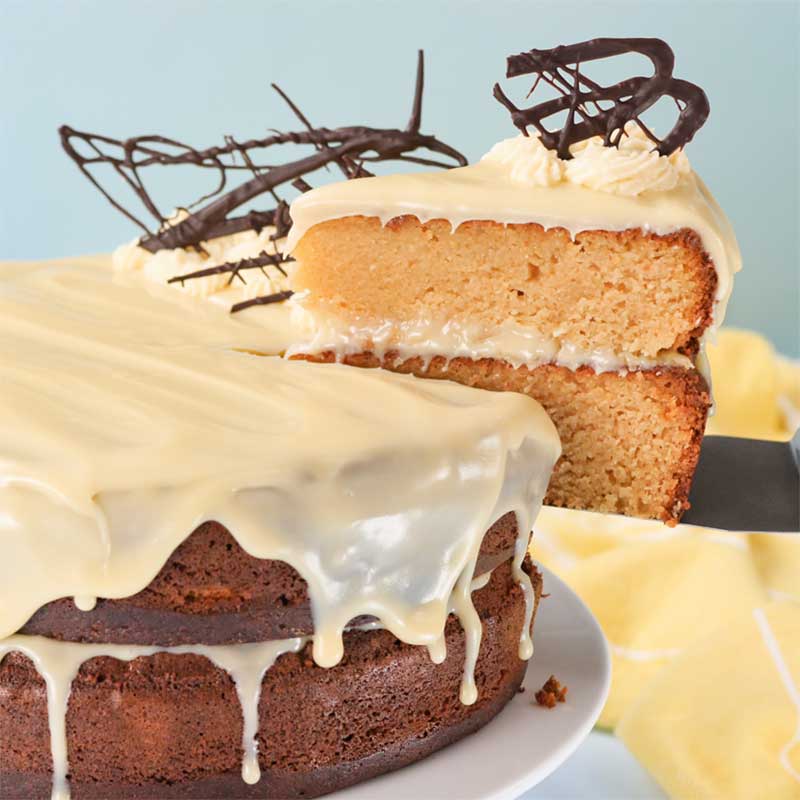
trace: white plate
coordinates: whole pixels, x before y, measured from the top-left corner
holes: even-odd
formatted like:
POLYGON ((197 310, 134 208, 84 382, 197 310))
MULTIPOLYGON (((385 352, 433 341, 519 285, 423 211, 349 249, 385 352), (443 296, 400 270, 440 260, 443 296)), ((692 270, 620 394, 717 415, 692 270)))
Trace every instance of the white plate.
POLYGON ((495 719, 479 731, 413 765, 330 795, 332 800, 512 800, 545 778, 567 759, 591 730, 607 698, 610 682, 610 656, 605 638, 595 618, 574 592, 560 579, 542 567, 544 578, 544 591, 550 595, 542 600, 534 628, 535 651, 524 682, 526 692, 517 695, 495 719), (535 705, 534 694, 552 673, 568 688, 567 702, 549 710, 535 705))

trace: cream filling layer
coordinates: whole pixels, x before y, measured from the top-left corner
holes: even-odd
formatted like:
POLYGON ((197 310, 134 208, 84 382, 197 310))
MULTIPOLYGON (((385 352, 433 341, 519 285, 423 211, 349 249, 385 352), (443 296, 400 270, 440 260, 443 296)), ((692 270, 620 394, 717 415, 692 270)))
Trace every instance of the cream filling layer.
POLYGON ((386 322, 377 328, 371 325, 360 326, 350 321, 316 311, 311 312, 304 308, 301 295, 297 302, 290 300, 293 318, 292 323, 300 338, 286 350, 288 356, 299 354, 331 352, 341 361, 344 357, 365 351, 373 352, 380 359, 393 352, 399 361, 420 356, 427 366, 434 357, 444 356, 448 361, 460 357, 476 360, 490 358, 506 361, 514 367, 535 367, 551 363, 574 370, 586 365, 596 372, 622 372, 671 366, 692 369, 695 365, 690 358, 675 351, 663 352, 656 360, 602 349, 585 350, 512 323, 488 331, 476 326, 467 326, 454 320, 406 322, 386 322))

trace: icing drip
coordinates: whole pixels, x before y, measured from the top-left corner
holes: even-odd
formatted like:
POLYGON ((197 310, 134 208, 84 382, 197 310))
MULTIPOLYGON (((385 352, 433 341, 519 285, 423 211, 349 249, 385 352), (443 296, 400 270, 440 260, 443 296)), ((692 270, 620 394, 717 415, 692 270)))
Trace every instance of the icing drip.
POLYGON ((97 598, 89 595, 76 595, 73 600, 76 607, 82 611, 90 611, 96 607, 97 598))
POLYGON ((443 633, 439 638, 428 644, 427 646, 431 660, 435 664, 440 664, 444 662, 447 656, 446 643, 444 635, 443 633))
MULTIPOLYGON (((475 651, 475 658, 471 648, 465 666, 460 699, 469 705, 477 699, 474 678, 474 667, 479 653, 481 633, 479 629, 476 637, 475 630, 480 628, 480 620, 470 614, 471 599, 466 605, 457 595, 453 596, 459 601, 451 606, 450 613, 458 614, 457 606, 462 609, 465 617, 458 616, 463 628, 471 633, 465 633, 467 644, 472 640, 475 651), (475 697, 470 701, 465 701, 464 697, 475 697), (473 643, 477 638, 477 646, 473 643)), ((432 662, 438 664, 444 662, 447 656, 446 639, 443 631, 440 636, 426 645, 432 662)), ((529 605, 528 594, 525 588, 525 579, 531 591, 531 598, 533 592, 529 576, 520 570, 522 578, 517 578, 526 593, 526 615, 524 624, 527 628, 527 632, 523 629, 521 636, 530 639, 530 628, 533 606, 529 605), (527 613, 528 607, 532 613, 527 613)), ((470 594, 486 586, 491 578, 491 571, 471 579, 469 590, 470 594)), ((354 630, 370 631, 384 628, 379 621, 375 620, 347 629, 354 630)), ((532 656, 532 647, 526 656, 520 649, 520 658, 527 660, 532 656)), ((518 536, 515 552, 520 549, 520 542, 527 541, 518 536)), ((523 550, 523 558, 527 549, 527 545, 523 550)))
POLYGON ((297 637, 291 639, 257 643, 250 643, 215 647, 195 645, 191 651, 201 655, 206 655, 218 666, 226 670, 234 681, 243 716, 243 749, 242 780, 248 784, 256 784, 261 776, 258 760, 258 745, 257 738, 259 723, 258 712, 262 683, 265 674, 280 656, 288 652, 297 652, 308 642, 308 637, 297 637))
MULTIPOLYGON (((528 660, 532 657, 534 648, 530 631, 532 622, 535 603, 535 595, 530 576, 523 570, 522 565, 527 554, 530 540, 530 535, 524 537, 518 535, 515 545, 515 552, 512 564, 513 575, 524 594, 525 604, 525 615, 519 643, 519 657, 524 660, 528 660)), ((517 512, 517 523, 519 531, 530 531, 532 520, 525 512, 517 512)))
POLYGON ((485 587, 488 583, 491 578, 492 571, 490 571, 478 576, 472 579, 471 590, 473 592, 485 587))
MULTIPOLYGON (((434 664, 439 664, 445 661, 447 656, 446 641, 444 630, 439 637, 426 645, 431 659, 434 664)), ((491 579, 492 572, 491 570, 472 579, 470 588, 471 593, 479 590, 485 587, 491 579)), ((366 631, 381 630, 383 627, 379 620, 371 620, 371 621, 347 628, 347 631, 353 630, 366 631)), ((451 607, 449 613, 456 613, 455 608, 451 607)))
MULTIPOLYGON (((464 668, 460 690, 460 700, 465 705, 472 705, 477 699, 478 693, 475 681, 475 668, 479 653, 482 634, 482 625, 471 599, 470 586, 472 573, 464 571, 459 579, 452 597, 452 606, 463 628, 465 637, 465 659, 464 668)), ((438 656, 438 652, 434 650, 434 654, 438 656)))
POLYGON ((47 694, 47 704, 53 774, 51 796, 52 800, 69 800, 67 741, 66 732, 66 717, 71 685, 81 665, 91 654, 60 647, 61 643, 39 637, 13 636, 0 643, 0 658, 9 652, 19 651, 30 658, 45 681, 47 694))
POLYGON ((194 654, 206 657, 218 667, 227 671, 234 682, 243 717, 243 747, 242 778, 248 784, 257 783, 260 778, 257 744, 259 702, 263 677, 280 655, 290 652, 298 652, 309 639, 304 637, 260 643, 210 646, 197 644, 172 647, 80 643, 57 641, 37 636, 14 635, 0 642, 0 659, 9 652, 21 652, 32 660, 47 686, 47 701, 53 767, 52 800, 68 800, 70 795, 67 777, 69 771, 66 729, 66 717, 71 687, 83 663, 93 658, 105 656, 125 661, 162 652, 174 654, 194 654))

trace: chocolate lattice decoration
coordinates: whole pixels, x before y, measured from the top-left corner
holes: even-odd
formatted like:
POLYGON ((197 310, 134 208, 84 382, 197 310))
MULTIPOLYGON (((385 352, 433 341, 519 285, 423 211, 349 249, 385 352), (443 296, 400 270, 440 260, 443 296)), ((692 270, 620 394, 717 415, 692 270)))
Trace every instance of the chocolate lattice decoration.
POLYGON ((466 159, 459 151, 435 137, 420 133, 424 72, 423 52, 419 51, 412 114, 405 129, 352 126, 333 129, 314 126, 278 86, 272 85, 306 128, 297 132, 273 132, 267 137, 240 142, 227 136, 224 145, 198 150, 182 142, 157 135, 140 136, 122 140, 76 130, 64 125, 59 130, 63 148, 84 174, 114 207, 142 229, 141 246, 151 252, 167 249, 192 247, 200 249, 203 241, 249 229, 259 231, 266 226, 276 225, 275 239, 284 236, 291 224, 286 202, 276 194, 279 187, 290 184, 301 192, 311 188, 305 177, 320 168, 335 164, 347 178, 370 176, 364 164, 389 160, 446 168, 466 165, 466 159), (217 172, 219 178, 215 189, 186 206, 189 216, 171 226, 146 188, 141 172, 154 165, 168 166, 176 164, 192 165, 217 172), (99 165, 108 165, 121 177, 156 223, 154 230, 110 194, 91 171, 99 165), (280 165, 256 161, 255 151, 285 144, 314 145, 315 153, 280 165), (232 213, 263 193, 270 195, 276 202, 275 208, 236 216, 232 213), (228 189, 229 178, 244 171, 252 174, 249 179, 232 189, 228 189), (450 160, 452 164, 417 152, 427 151, 450 160))
POLYGON ((183 285, 185 281, 205 277, 222 274, 230 275, 226 284, 230 285, 237 278, 241 283, 247 284, 242 272, 253 269, 257 269, 268 277, 266 267, 272 266, 285 277, 289 277, 281 265, 295 260, 279 252, 269 253, 262 250, 257 256, 224 263, 170 278, 167 282, 168 284, 179 283, 183 285))
POLYGON ((652 141, 661 155, 669 155, 689 142, 705 121, 709 112, 709 102, 703 90, 695 84, 673 77, 674 53, 666 42, 655 38, 599 38, 572 45, 561 46, 547 50, 533 50, 508 57, 506 77, 511 78, 523 75, 536 75, 530 95, 542 81, 563 95, 527 109, 519 109, 504 93, 497 83, 492 93, 510 112, 514 124, 526 137, 528 125, 536 128, 545 147, 556 151, 560 159, 571 159, 570 146, 594 136, 601 136, 605 146, 619 146, 626 122, 635 121, 652 141), (606 87, 592 81, 580 71, 586 62, 622 55, 627 53, 640 53, 651 61, 655 73, 650 77, 632 77, 606 87), (678 108, 678 120, 663 140, 656 137, 638 117, 664 96, 672 97, 678 108), (566 118, 562 128, 551 131, 545 127, 544 120, 565 110, 566 118))

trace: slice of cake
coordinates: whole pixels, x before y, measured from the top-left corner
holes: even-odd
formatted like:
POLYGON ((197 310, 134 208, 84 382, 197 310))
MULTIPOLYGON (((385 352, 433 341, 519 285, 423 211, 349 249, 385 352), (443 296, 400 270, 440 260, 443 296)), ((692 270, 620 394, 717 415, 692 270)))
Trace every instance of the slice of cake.
POLYGON ((525 396, 492 393, 383 372, 290 361, 267 353, 283 350, 285 334, 259 324, 265 308, 231 316, 225 303, 206 302, 152 281, 143 270, 113 271, 107 258, 0 265, 0 701, 0 794, 4 798, 312 798, 416 761, 484 725, 515 695, 533 651, 531 629, 542 590, 541 579, 527 556, 529 532, 560 450, 556 430, 540 406, 525 396))
POLYGON ((702 122, 704 94, 685 82, 670 83, 663 74, 652 92, 646 79, 630 79, 624 90, 636 89, 636 108, 627 111, 623 89, 597 87, 572 65, 615 51, 665 52, 659 40, 596 40, 567 48, 532 52, 509 58, 509 75, 531 72, 555 81, 570 74, 575 85, 561 99, 582 110, 584 122, 554 133, 541 126, 541 107, 515 113, 514 121, 525 133, 497 144, 477 164, 444 172, 364 178, 317 188, 294 200, 287 251, 296 259, 293 303, 307 331, 305 340, 289 351, 298 356, 448 379, 489 390, 522 392, 540 401, 557 426, 564 448, 546 496, 549 504, 677 521, 685 509, 711 398, 702 367, 701 342, 722 320, 740 258, 731 227, 671 134, 660 143, 635 115, 668 89, 679 99, 681 145, 702 122), (613 108, 590 113, 594 104, 614 99, 613 108))

